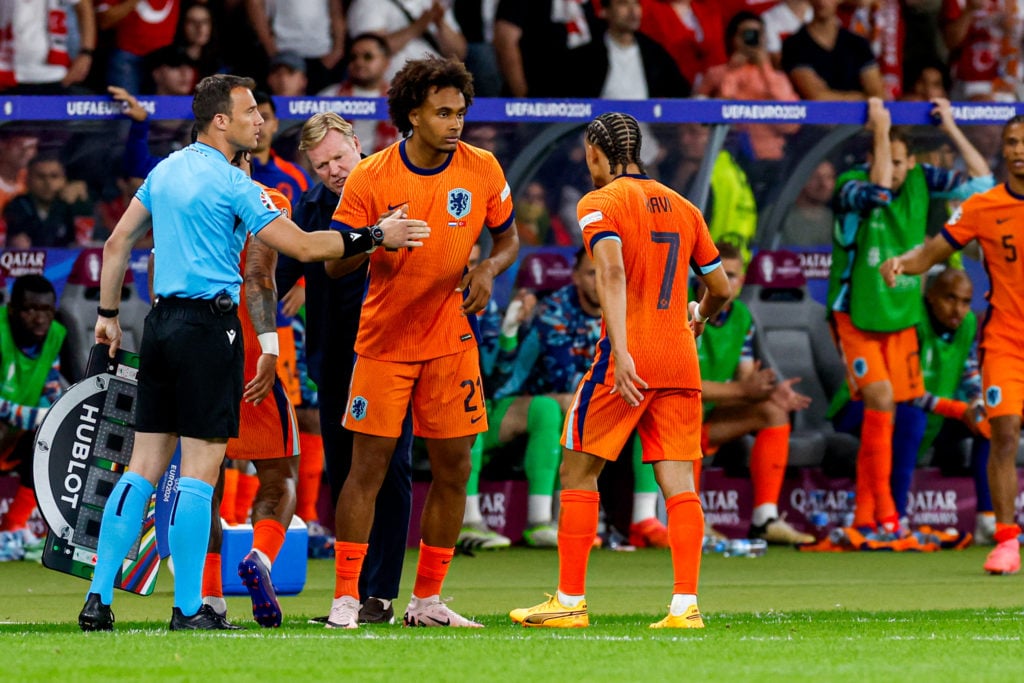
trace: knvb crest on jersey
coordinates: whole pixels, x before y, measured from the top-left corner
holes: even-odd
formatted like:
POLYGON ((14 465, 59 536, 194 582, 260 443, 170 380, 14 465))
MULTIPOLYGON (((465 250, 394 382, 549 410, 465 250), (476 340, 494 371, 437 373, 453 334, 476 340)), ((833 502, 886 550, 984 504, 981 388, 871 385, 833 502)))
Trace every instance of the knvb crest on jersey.
POLYGON ((461 188, 456 188, 448 191, 447 204, 447 209, 449 214, 456 219, 458 219, 457 223, 450 222, 448 226, 457 227, 465 226, 465 222, 461 220, 469 215, 472 208, 472 196, 469 191, 461 188))

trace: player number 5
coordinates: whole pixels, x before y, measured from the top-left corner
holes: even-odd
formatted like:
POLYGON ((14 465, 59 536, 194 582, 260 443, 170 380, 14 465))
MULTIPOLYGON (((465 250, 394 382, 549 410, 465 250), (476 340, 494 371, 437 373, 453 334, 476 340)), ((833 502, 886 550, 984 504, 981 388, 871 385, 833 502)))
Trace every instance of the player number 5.
POLYGON ((1003 247, 1007 252, 1005 258, 1007 262, 1011 263, 1017 261, 1017 250, 1013 243, 1013 234, 1003 234, 1001 241, 1003 247))

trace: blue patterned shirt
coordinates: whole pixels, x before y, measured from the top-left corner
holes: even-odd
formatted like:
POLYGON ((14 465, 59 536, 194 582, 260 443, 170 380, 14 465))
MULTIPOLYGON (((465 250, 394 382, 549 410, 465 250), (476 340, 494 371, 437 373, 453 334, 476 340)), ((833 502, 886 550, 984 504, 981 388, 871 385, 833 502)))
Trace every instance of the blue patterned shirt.
POLYGON ((601 317, 588 315, 581 306, 575 284, 570 284, 552 293, 540 303, 533 323, 519 347, 514 366, 509 378, 494 394, 495 399, 521 394, 536 395, 574 392, 583 376, 592 363, 601 331, 601 317))

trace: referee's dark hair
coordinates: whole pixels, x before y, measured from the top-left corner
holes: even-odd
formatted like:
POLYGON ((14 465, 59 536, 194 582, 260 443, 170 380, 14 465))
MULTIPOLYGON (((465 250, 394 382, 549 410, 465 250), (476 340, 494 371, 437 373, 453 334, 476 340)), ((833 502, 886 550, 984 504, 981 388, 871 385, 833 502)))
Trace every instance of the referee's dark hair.
POLYGON ((610 112, 599 115, 587 126, 585 137, 586 141, 598 147, 607 157, 613 175, 625 174, 629 164, 635 164, 642 174, 646 172, 640 158, 640 151, 642 143, 642 134, 638 121, 633 117, 625 113, 610 112))
POLYGON ((388 92, 388 103, 390 118, 402 135, 407 137, 412 132, 412 125, 409 119, 410 113, 425 102, 432 89, 454 88, 463 94, 467 108, 471 105, 474 96, 473 77, 462 62, 454 58, 444 58, 432 56, 417 60, 409 60, 391 81, 391 86, 388 92))
POLYGON ((200 133, 205 133, 214 117, 218 114, 230 115, 232 111, 231 91, 237 88, 255 89, 255 81, 250 78, 227 74, 216 74, 202 79, 196 87, 192 105, 192 109, 196 125, 200 133))
POLYGON ((26 293, 41 294, 52 294, 56 300, 56 292, 54 286, 45 276, 38 274, 27 274, 16 278, 11 287, 11 293, 9 305, 14 308, 19 308, 23 305, 26 293))

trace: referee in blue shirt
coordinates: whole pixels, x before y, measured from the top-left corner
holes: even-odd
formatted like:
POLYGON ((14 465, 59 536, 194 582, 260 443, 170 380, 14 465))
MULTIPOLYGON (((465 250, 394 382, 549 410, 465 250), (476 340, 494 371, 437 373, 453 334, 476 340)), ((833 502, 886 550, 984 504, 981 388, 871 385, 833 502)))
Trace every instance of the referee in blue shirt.
MULTIPOLYGON (((229 437, 237 436, 243 383, 242 335, 236 314, 241 278, 238 262, 248 231, 269 246, 303 261, 327 260, 364 253, 380 245, 392 248, 421 246, 430 231, 425 222, 407 219, 401 209, 376 225, 343 234, 330 231, 305 232, 278 211, 259 187, 229 161, 237 151, 249 151, 256 145, 263 121, 257 110, 250 79, 228 75, 206 77, 197 86, 192 105, 198 141, 159 163, 146 179, 105 245, 96 331, 96 343, 110 344, 112 356, 122 339, 117 306, 132 247, 152 226, 155 249, 160 259, 153 286, 155 306, 147 317, 141 350, 134 448, 128 468, 111 492, 102 519, 94 578, 78 621, 82 630, 112 630, 112 590, 123 561, 138 535, 146 505, 181 438, 182 464, 178 496, 170 519, 168 541, 175 564, 175 593, 171 630, 234 628, 201 601, 201 579, 211 520, 210 501, 229 437)), ((275 339, 260 340, 274 348, 275 339)))

